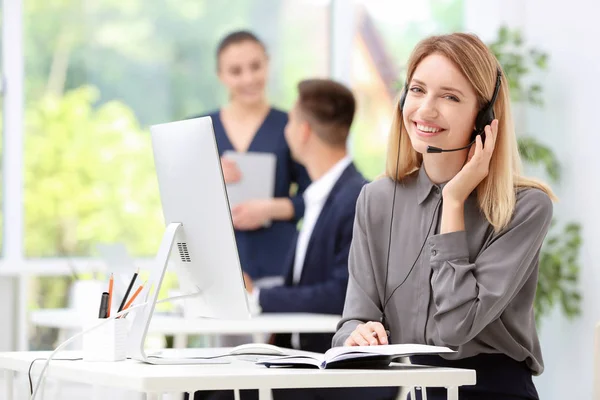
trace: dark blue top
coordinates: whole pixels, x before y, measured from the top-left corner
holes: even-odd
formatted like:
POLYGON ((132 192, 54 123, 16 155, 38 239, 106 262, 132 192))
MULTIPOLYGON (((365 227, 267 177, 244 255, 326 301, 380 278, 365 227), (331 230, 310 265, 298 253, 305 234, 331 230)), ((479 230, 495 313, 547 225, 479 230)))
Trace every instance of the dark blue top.
MULTIPOLYGON (((285 267, 284 263, 287 253, 294 244, 297 222, 304 215, 304 202, 301 195, 310 183, 310 179, 304 167, 294 161, 291 156, 290 151, 284 136, 284 128, 288 120, 287 114, 272 107, 262 124, 258 129, 248 148, 248 152, 264 152, 273 153, 277 158, 274 197, 289 197, 294 207, 294 219, 289 221, 273 221, 270 227, 251 231, 244 231, 236 230, 236 239, 241 264, 244 271, 253 279, 257 279, 270 276, 283 276, 285 267), (290 188, 293 182, 298 184, 298 190, 295 196, 290 197, 290 188)), ((220 112, 216 111, 208 115, 212 118, 218 150, 220 155, 229 150, 235 150, 226 133, 220 117, 220 112)))

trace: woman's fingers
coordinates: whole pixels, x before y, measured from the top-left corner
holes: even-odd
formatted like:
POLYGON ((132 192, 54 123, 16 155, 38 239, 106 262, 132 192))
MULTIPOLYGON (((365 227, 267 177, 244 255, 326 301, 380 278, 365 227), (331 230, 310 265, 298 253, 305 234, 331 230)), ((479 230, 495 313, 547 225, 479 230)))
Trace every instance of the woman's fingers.
POLYGON ((485 131, 486 135, 485 147, 484 148, 487 152, 490 158, 494 150, 497 137, 499 123, 497 119, 494 119, 491 124, 487 126, 485 131))
POLYGON ((371 321, 365 324, 361 324, 357 326, 345 343, 346 346, 366 346, 383 345, 388 344, 388 340, 386 332, 382 324, 374 321, 371 321))
POLYGON ((388 344, 388 339, 387 334, 384 327, 381 323, 372 321, 367 324, 372 331, 371 335, 373 335, 380 345, 384 345, 388 344))
POLYGON ((368 346, 369 344, 362 336, 358 331, 353 331, 350 337, 352 339, 356 346, 368 346))
POLYGON ((368 345, 373 345, 373 346, 378 344, 378 339, 372 334, 375 332, 372 328, 372 324, 368 323, 361 326, 357 329, 363 337, 368 343, 368 345))

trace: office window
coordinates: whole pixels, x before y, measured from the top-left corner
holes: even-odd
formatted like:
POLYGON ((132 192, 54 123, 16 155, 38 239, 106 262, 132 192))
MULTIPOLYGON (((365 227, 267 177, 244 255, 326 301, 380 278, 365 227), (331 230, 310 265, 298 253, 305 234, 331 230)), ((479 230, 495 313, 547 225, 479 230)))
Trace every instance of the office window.
MULTIPOLYGON (((198 0, 157 1, 127 0, 50 2, 42 0, 24 0, 26 101, 25 122, 25 255, 31 258, 92 256, 97 242, 123 242, 134 256, 150 256, 155 253, 164 230, 148 129, 148 125, 185 118, 214 110, 226 101, 226 95, 215 74, 215 49, 220 38, 230 31, 243 28, 253 30, 267 45, 271 63, 269 97, 274 105, 287 110, 295 96, 297 81, 307 76, 324 76, 328 75, 329 31, 329 1, 301 0, 240 0, 220 1, 198 0)), ((64 307, 68 302, 69 278, 44 278, 32 281, 30 307, 64 307)))
POLYGON ((460 30, 463 25, 463 0, 394 1, 374 0, 357 0, 355 24, 355 33, 352 60, 351 83, 357 97, 358 109, 352 137, 352 148, 357 164, 366 177, 371 179, 383 173, 385 162, 385 150, 393 112, 405 72, 406 63, 412 49, 420 39, 433 34, 449 33, 460 30))
POLYGON ((283 108, 288 107, 295 93, 295 83, 306 75, 327 75, 328 29, 327 3, 308 1, 263 1, 240 0, 225 2, 199 1, 162 1, 149 3, 138 0, 125 2, 109 1, 79 1, 51 3, 40 0, 28 0, 25 4, 26 98, 25 187, 26 255, 33 257, 90 255, 95 241, 123 241, 135 255, 152 255, 160 238, 162 223, 147 126, 151 124, 179 119, 213 110, 225 101, 225 94, 215 76, 214 50, 219 38, 232 29, 248 26, 266 41, 272 60, 272 71, 269 92, 273 103, 283 108))

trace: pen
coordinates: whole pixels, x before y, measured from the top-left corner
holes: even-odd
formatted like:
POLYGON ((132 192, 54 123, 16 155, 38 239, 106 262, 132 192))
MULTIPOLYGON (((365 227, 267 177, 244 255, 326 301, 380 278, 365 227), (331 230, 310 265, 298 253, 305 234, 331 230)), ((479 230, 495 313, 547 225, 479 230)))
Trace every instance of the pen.
POLYGON ((121 312, 123 309, 126 303, 127 299, 128 298, 134 283, 137 277, 139 270, 139 268, 133 275, 125 294, 119 307, 118 312, 121 312))
POLYGON ((110 317, 111 309, 112 305, 113 289, 114 281, 114 277, 112 273, 110 276, 109 282, 108 297, 108 302, 107 317, 110 317))
POLYGON ((101 301, 99 311, 99 318, 107 318, 108 303, 109 295, 107 292, 103 292, 101 297, 101 301))
POLYGON ((123 309, 124 310, 128 309, 145 286, 146 282, 145 282, 141 285, 140 285, 129 301, 126 304, 123 309))

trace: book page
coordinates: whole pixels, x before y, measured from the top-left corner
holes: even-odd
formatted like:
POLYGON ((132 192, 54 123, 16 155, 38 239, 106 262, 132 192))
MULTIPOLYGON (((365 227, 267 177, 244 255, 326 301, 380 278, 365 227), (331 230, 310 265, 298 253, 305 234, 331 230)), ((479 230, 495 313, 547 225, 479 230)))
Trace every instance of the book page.
POLYGON ((340 359, 350 359, 349 355, 353 354, 358 355, 364 353, 379 355, 386 355, 400 357, 421 354, 433 354, 452 353, 454 351, 446 347, 434 346, 418 344, 394 344, 390 345, 364 346, 354 346, 336 347, 329 350, 325 354, 325 360, 329 363, 340 359))

